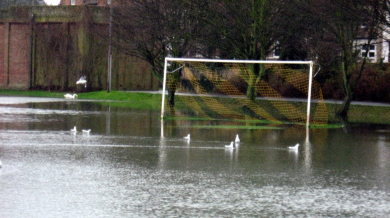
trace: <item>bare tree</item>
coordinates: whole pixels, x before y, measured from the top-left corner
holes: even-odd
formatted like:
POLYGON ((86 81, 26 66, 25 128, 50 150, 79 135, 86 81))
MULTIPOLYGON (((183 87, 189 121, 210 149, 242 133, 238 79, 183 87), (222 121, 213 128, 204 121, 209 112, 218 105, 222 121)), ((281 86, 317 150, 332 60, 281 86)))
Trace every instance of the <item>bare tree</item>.
POLYGON ((302 11, 308 12, 315 21, 311 27, 315 30, 310 40, 315 42, 317 48, 324 47, 321 45, 331 45, 335 52, 327 53, 332 55, 334 59, 339 59, 339 70, 342 81, 341 86, 345 96, 342 104, 336 113, 342 117, 347 117, 350 104, 353 98, 353 92, 362 75, 363 71, 368 60, 368 50, 370 46, 374 44, 376 39, 381 36, 379 31, 383 14, 382 3, 378 0, 371 1, 359 0, 310 0, 306 1, 300 1, 302 11), (362 44, 357 43, 357 38, 364 39, 362 44), (363 29, 361 24, 365 24, 363 29))
MULTIPOLYGON (((276 44, 281 42, 289 29, 285 29, 290 21, 286 19, 287 13, 291 1, 287 1, 277 0, 273 1, 265 0, 246 0, 242 1, 230 0, 222 1, 209 1, 208 6, 207 13, 203 20, 209 31, 204 32, 209 35, 203 38, 203 42, 207 49, 214 47, 218 55, 223 58, 231 58, 251 60, 265 60, 267 56, 274 48, 276 44)), ((256 96, 256 84, 265 73, 265 69, 264 65, 258 64, 253 64, 250 75, 245 75, 248 84, 247 95, 248 98, 254 100, 256 96)), ((204 53, 213 54, 208 51, 204 53)))
MULTIPOLYGON (((126 54, 137 57, 148 62, 151 66, 154 74, 161 82, 163 77, 164 59, 168 56, 180 57, 187 56, 194 47, 195 43, 195 32, 199 27, 199 23, 193 21, 191 13, 194 5, 191 1, 173 0, 169 1, 159 0, 119 0, 117 7, 115 7, 112 14, 113 18, 113 45, 120 49, 126 54)), ((180 71, 176 71, 172 76, 176 78, 176 82, 168 86, 169 92, 169 101, 174 105, 174 94, 177 81, 180 75, 180 71)), ((176 65, 171 65, 173 71, 176 65)))

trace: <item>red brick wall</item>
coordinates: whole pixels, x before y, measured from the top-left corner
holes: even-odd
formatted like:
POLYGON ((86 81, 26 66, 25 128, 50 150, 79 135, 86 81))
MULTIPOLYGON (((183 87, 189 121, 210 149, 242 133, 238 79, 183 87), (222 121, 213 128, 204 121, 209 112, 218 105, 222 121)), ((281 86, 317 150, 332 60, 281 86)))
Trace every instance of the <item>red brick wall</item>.
MULTIPOLYGON (((68 22, 54 21, 46 22, 34 21, 34 42, 33 61, 30 61, 31 57, 31 24, 30 20, 23 18, 7 19, 0 20, 0 89, 27 89, 31 88, 39 90, 59 90, 63 91, 72 90, 77 90, 81 87, 76 85, 77 79, 82 75, 86 75, 90 77, 89 84, 89 91, 100 90, 106 89, 107 79, 107 52, 108 46, 107 41, 95 34, 100 30, 98 25, 93 26, 96 30, 77 22, 68 22)), ((133 58, 127 56, 114 49, 113 54, 112 90, 157 90, 159 85, 158 80, 152 76, 150 66, 143 61, 133 58)), ((69 10, 77 9, 76 7, 62 7, 69 10)), ((107 24, 101 24, 103 29, 108 27, 107 24)))
POLYGON ((107 4, 107 0, 98 0, 98 6, 106 6, 107 4))
POLYGON ((29 79, 30 75, 30 49, 31 45, 30 38, 30 31, 31 33, 30 25, 25 23, 11 23, 10 26, 10 35, 12 36, 10 39, 9 46, 9 88, 20 89, 28 89, 30 83, 29 79))
POLYGON ((3 88, 7 86, 7 80, 8 82, 7 73, 7 66, 8 68, 7 62, 8 40, 8 25, 4 23, 0 23, 0 88, 3 88))

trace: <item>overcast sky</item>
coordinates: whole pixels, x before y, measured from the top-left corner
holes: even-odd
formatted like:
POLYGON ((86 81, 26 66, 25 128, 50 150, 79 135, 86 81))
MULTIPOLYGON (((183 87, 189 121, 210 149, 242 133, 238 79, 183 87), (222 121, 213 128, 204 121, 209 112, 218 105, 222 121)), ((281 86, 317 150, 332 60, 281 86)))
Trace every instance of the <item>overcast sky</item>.
POLYGON ((43 0, 47 3, 45 4, 52 5, 58 5, 60 2, 60 0, 43 0))

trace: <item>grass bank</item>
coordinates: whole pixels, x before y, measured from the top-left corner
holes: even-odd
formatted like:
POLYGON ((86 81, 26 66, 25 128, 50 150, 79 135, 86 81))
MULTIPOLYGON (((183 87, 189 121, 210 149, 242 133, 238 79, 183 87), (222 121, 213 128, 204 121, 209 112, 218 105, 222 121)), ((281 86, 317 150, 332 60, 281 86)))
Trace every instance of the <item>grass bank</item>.
MULTIPOLYGON (((111 106, 124 107, 144 109, 150 109, 161 110, 161 95, 157 94, 145 93, 134 92, 112 91, 108 94, 107 91, 98 91, 96 92, 78 93, 78 99, 100 100, 102 104, 110 104, 111 106)), ((17 96, 40 97, 59 98, 63 98, 66 93, 58 92, 36 91, 22 91, 4 90, 0 90, 0 96, 17 96)))
MULTIPOLYGON (((109 93, 105 91, 97 91, 99 92, 78 93, 78 99, 103 100, 102 104, 109 104, 112 106, 146 109, 161 110, 161 95, 157 94, 133 92, 113 91, 109 93)), ((350 105, 349 122, 363 124, 383 124, 390 125, 390 107, 384 106, 356 105, 350 105)), ((20 91, 0 90, 0 95, 5 96, 19 96, 42 97, 63 98, 65 93, 57 92, 35 91, 20 91)), ((330 119, 337 122, 335 114, 338 104, 327 104, 330 119)))

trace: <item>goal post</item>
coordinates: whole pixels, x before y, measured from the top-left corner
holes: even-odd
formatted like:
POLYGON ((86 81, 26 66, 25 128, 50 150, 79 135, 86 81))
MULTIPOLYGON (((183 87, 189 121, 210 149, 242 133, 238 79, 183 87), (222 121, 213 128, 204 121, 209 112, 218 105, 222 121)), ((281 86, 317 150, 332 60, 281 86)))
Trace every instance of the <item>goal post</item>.
POLYGON ((309 126, 311 122, 316 123, 327 123, 328 116, 321 89, 318 83, 313 82, 313 71, 314 65, 313 61, 244 60, 210 59, 188 58, 177 58, 165 57, 161 110, 161 118, 168 116, 213 119, 229 119, 238 120, 242 119, 259 120, 267 120, 271 122, 285 123, 300 123, 309 126), (175 105, 170 105, 166 98, 167 89, 174 93, 175 105), (247 92, 252 87, 256 98, 250 99, 247 92), (254 73, 255 65, 262 66, 263 72, 254 73), (313 93, 316 103, 313 113, 313 93), (313 84, 315 84, 315 94, 313 90, 313 84))

